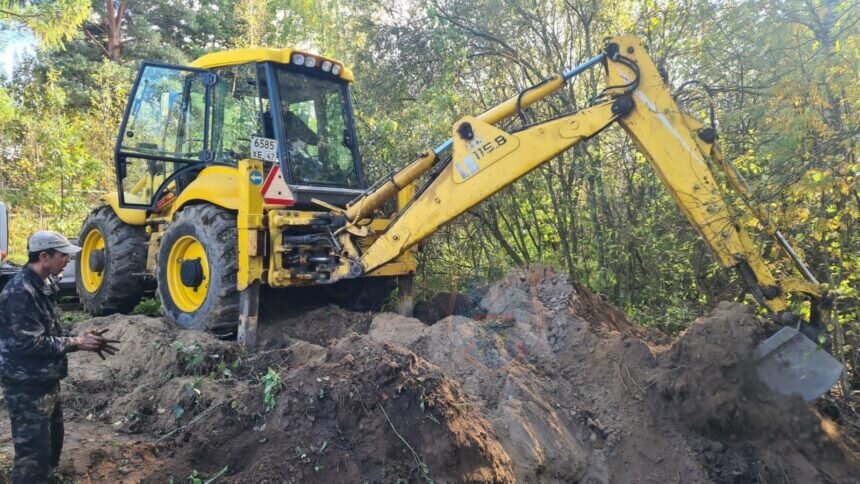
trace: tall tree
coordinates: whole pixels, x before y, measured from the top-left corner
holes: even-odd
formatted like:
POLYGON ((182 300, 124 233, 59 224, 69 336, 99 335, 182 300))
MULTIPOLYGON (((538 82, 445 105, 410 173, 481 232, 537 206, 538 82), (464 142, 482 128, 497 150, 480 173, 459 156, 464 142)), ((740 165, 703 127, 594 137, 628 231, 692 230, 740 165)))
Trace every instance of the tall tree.
POLYGON ((170 63, 184 64, 210 50, 228 48, 232 46, 244 24, 232 14, 237 3, 233 0, 216 0, 204 2, 185 0, 166 2, 146 2, 127 0, 92 0, 92 13, 82 25, 80 33, 68 43, 65 50, 44 55, 43 65, 62 72, 61 82, 69 97, 70 106, 86 107, 89 102, 88 92, 98 87, 89 83, 101 63, 105 59, 133 70, 139 61, 147 59, 170 63))
MULTIPOLYGON (((102 24, 106 29, 103 48, 108 59, 117 63, 121 61, 123 41, 123 24, 125 20, 125 15, 130 0, 105 0, 104 20, 102 24)), ((99 40, 89 31, 85 29, 85 33, 91 37, 94 42, 99 43, 99 40)))

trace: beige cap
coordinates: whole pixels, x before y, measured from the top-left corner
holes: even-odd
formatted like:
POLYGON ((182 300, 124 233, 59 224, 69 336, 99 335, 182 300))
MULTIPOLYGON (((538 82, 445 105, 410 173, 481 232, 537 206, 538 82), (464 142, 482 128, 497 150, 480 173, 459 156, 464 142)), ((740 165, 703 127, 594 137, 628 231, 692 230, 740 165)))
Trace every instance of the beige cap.
POLYGON ((65 237, 53 231, 38 231, 29 238, 28 247, 28 252, 40 252, 49 249, 53 249, 66 254, 75 254, 81 251, 80 247, 73 244, 65 237))

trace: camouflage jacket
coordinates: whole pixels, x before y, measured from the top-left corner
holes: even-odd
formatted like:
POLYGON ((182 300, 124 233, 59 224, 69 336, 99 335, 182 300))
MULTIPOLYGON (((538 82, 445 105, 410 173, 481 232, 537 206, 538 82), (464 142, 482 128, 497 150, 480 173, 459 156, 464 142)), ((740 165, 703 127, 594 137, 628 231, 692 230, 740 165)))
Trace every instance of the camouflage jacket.
POLYGON ((26 266, 9 281, 0 295, 0 380, 5 384, 25 383, 32 384, 55 382, 67 376, 68 364, 66 353, 76 350, 75 338, 64 334, 61 329, 58 311, 55 301, 55 289, 28 266, 26 266))

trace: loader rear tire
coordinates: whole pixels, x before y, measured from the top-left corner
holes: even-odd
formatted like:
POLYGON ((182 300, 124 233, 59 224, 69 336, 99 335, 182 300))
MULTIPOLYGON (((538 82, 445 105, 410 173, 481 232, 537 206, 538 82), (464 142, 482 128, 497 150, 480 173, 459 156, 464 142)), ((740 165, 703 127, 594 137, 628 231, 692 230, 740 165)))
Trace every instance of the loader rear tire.
POLYGON ((237 287, 238 257, 238 242, 236 214, 227 210, 210 204, 199 204, 183 208, 168 227, 160 243, 156 273, 158 285, 157 293, 162 305, 167 319, 186 329, 207 330, 217 334, 227 334, 235 331, 238 324, 239 306, 239 293, 237 287))
POLYGON ((128 225, 119 218, 110 206, 102 206, 92 211, 84 222, 77 243, 83 247, 75 262, 76 285, 81 304, 85 311, 95 316, 131 312, 140 301, 148 287, 145 273, 148 247, 144 227, 128 225))

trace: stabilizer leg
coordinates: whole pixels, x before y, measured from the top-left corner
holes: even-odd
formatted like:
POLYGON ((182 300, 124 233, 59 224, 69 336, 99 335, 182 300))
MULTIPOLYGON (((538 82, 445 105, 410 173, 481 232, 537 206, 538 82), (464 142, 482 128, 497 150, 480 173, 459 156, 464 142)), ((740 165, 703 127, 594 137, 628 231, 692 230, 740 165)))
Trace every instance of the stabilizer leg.
POLYGON ((258 342, 258 334, 257 332, 258 324, 259 298, 261 282, 257 281, 252 283, 244 290, 240 294, 240 309, 238 333, 237 340, 242 344, 245 349, 250 350, 256 349, 258 342))
POLYGON ((414 310, 414 275, 412 274, 397 276, 397 295, 398 299, 397 304, 397 310, 398 314, 408 317, 412 317, 414 310))

